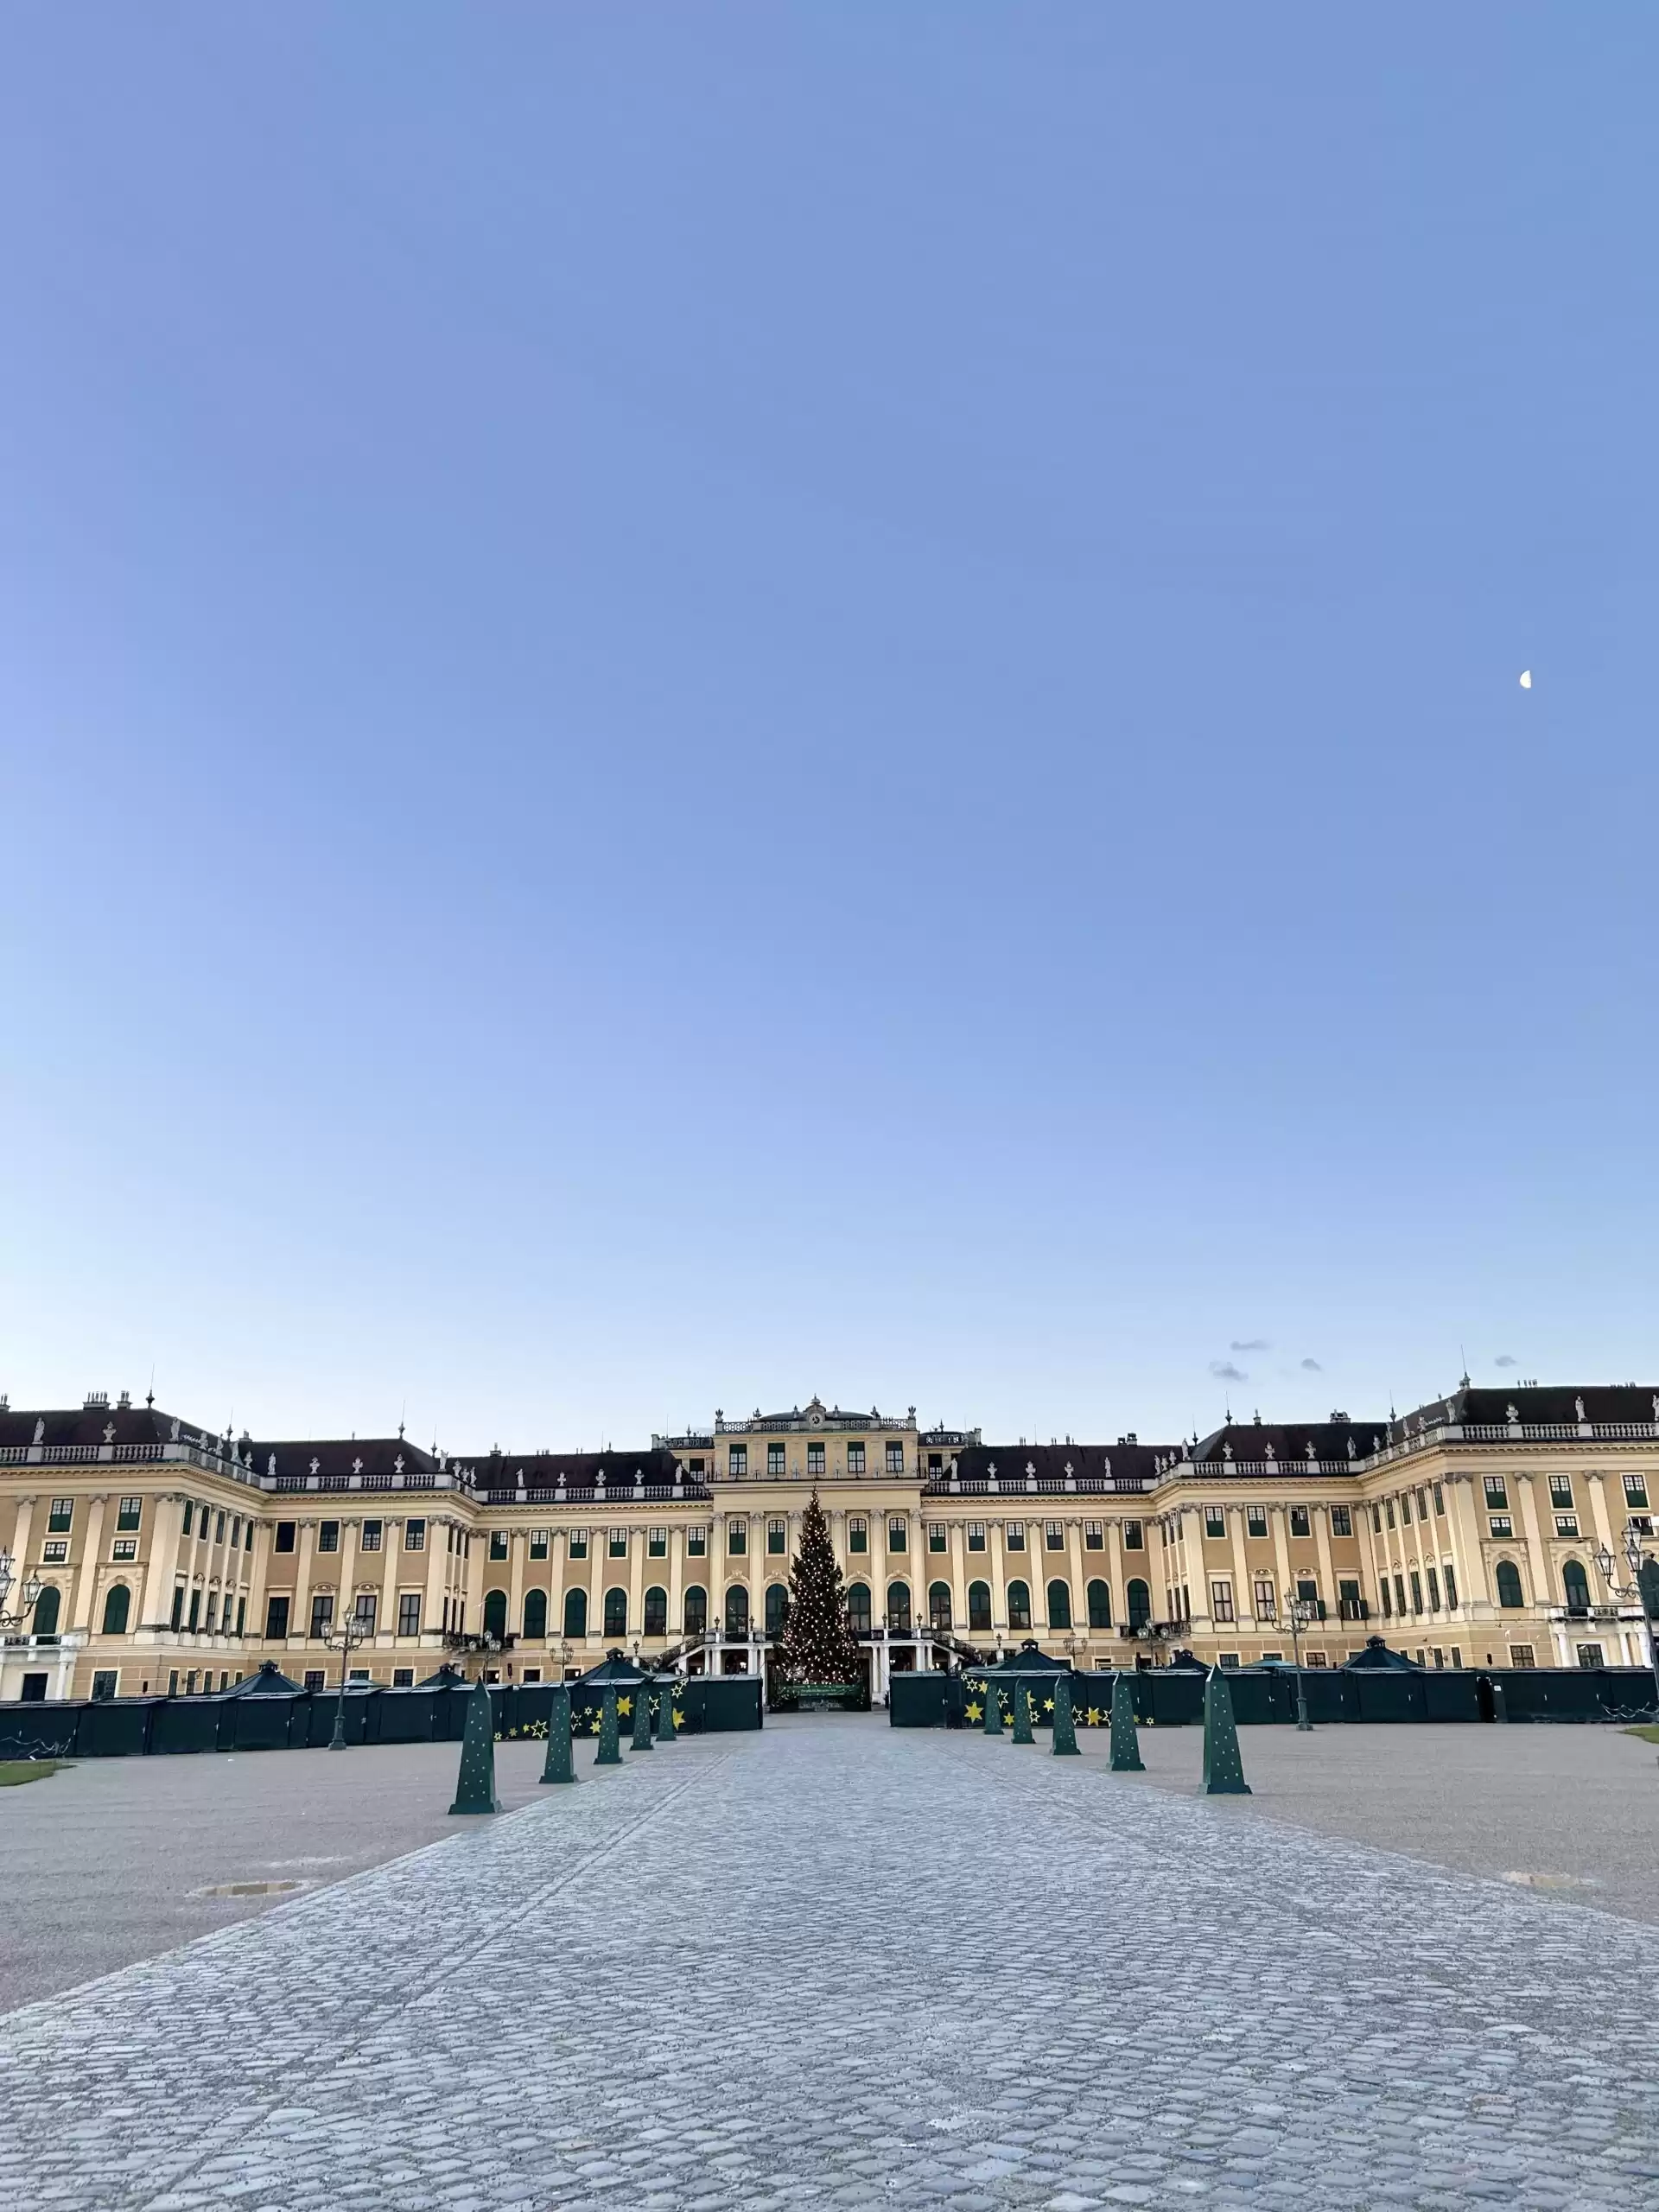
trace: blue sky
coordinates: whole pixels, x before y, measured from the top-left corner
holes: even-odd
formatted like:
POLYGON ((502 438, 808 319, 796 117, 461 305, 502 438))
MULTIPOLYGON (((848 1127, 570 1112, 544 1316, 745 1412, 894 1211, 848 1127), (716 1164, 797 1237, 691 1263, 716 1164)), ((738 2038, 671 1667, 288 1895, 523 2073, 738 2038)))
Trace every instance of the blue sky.
POLYGON ((1475 1379, 1654 1376, 1656 444, 1658 15, 1644 5, 1144 10, 709 5, 111 5, 19 11, 0 73, 0 212, 10 334, 0 354, 0 982, 5 993, 0 1383, 17 1406, 156 1383, 168 1408, 267 1433, 410 1429, 457 1449, 591 1445, 819 1394, 1014 1436, 1169 1437, 1236 1414, 1370 1413, 1475 1379))

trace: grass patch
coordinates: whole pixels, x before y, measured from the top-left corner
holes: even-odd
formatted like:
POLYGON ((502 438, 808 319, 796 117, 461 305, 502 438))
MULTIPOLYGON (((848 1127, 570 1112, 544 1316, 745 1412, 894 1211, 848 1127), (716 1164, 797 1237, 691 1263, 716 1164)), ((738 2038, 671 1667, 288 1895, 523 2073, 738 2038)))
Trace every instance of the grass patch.
POLYGON ((48 1777, 73 1763, 60 1760, 45 1759, 34 1761, 0 1761, 0 1787, 17 1786, 48 1777))
POLYGON ((1650 1744, 1659 1745, 1659 1725, 1644 1724, 1626 1727, 1622 1732, 1650 1744))

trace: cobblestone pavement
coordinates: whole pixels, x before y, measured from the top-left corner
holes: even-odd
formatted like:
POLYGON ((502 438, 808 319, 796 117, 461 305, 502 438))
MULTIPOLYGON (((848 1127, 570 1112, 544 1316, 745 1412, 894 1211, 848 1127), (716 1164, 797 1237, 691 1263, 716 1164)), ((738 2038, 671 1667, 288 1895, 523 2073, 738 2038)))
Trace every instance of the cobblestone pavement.
POLYGON ((1659 2202, 1659 2088, 1649 2032, 1659 1932, 1204 1802, 1150 1790, 1033 1747, 825 1718, 675 1746, 173 1953, 0 2019, 0 2207, 485 2212, 794 2212, 794 2208, 1262 2207, 1651 2210, 1659 2202))

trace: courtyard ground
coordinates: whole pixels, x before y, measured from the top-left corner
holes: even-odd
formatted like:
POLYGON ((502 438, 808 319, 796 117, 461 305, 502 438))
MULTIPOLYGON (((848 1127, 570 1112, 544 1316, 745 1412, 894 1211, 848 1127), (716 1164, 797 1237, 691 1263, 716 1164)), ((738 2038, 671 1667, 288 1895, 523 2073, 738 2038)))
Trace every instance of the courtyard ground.
MULTIPOLYGON (((1253 1800, 1197 1798, 1198 1732, 1147 1732, 1150 1778, 1112 1777, 1100 1758, 827 1715, 660 1749, 561 1791, 536 1789, 534 1746, 501 1746, 509 1815, 461 1823, 443 1817, 457 1753, 286 1754, 123 1764, 107 1797, 71 1796, 83 1768, 7 1797, 5 1814, 58 1806, 63 1830, 171 1775, 139 1822, 158 1895, 169 1823, 179 1882, 245 1863, 384 1851, 395 1831, 447 1837, 0 2021, 0 2209, 96 2205, 101 2212, 784 2212, 943 2206, 955 2212, 1258 2205, 1265 2212, 1649 2211, 1659 2200, 1659 2080, 1649 2032, 1659 1930, 1329 1832, 1343 1783, 1315 1780, 1305 1756, 1354 1761, 1349 1786, 1433 1818, 1433 1788, 1411 1778, 1408 1745, 1453 1803, 1487 1789, 1486 1748, 1440 1749, 1452 1731, 1248 1732, 1253 1800), (353 1815, 321 1761, 355 1770, 380 1826, 353 1828, 353 1815)), ((1600 1773, 1589 1731, 1512 1729, 1502 1739, 1556 1796, 1600 1773)), ((1652 1751, 1626 1738, 1630 1798, 1607 1768, 1603 1810, 1651 1803, 1652 1751)), ((122 1879, 118 1852, 83 1904, 96 1917, 122 1879)), ((38 1837, 29 1898, 52 1886, 38 1837)))

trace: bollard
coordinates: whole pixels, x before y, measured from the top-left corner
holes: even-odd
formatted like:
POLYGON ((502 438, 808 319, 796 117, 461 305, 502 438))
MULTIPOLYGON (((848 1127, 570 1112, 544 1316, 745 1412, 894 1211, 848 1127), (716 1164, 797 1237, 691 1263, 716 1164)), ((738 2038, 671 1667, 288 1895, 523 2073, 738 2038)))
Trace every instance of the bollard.
POLYGON ((1230 1691, 1224 1672, 1217 1667, 1211 1669, 1206 1685, 1204 1705, 1203 1794, 1252 1794, 1243 1775, 1230 1691))
POLYGON ((1012 1740, 1016 1744, 1033 1744, 1034 1740, 1031 1694, 1017 1680, 1013 1689, 1014 1705, 1014 1723, 1012 1740))
POLYGON ((982 1718, 982 1732, 986 1736, 997 1737, 1001 1734, 1003 1719, 999 1693, 996 1684, 988 1678, 983 1686, 984 1707, 982 1718))
POLYGON ((1110 1706, 1110 1746, 1109 1771, 1117 1772, 1145 1771, 1144 1764, 1139 1751, 1133 1696, 1132 1676, 1120 1670, 1115 1674, 1110 1706))
POLYGON ((632 1728, 630 1748, 636 1751, 650 1751, 652 1747, 651 1724, 651 1701, 649 1682, 643 1681, 636 1686, 633 1694, 632 1728))
POLYGON ((1071 1681, 1068 1676, 1061 1676, 1055 1684, 1055 1707, 1053 1721, 1052 1750, 1054 1755, 1080 1755, 1076 1737, 1071 1681))
POLYGON ((602 1693, 599 1745, 595 1760, 595 1765, 621 1764, 619 1739, 618 1694, 613 1684, 605 1686, 602 1693))
POLYGON ((471 1693, 467 1703, 456 1796, 449 1809, 450 1815, 493 1815, 501 1809, 495 1793, 493 1749, 494 1729, 493 1704, 487 1687, 480 1678, 471 1693))
POLYGON ((563 1683, 554 1688, 548 1722, 547 1749, 541 1780, 542 1783, 567 1783, 575 1782, 572 1749, 570 1699, 568 1688, 563 1683))
POLYGON ((664 1679, 659 1695, 658 1733, 659 1742, 664 1744, 677 1740, 677 1729, 673 1694, 675 1685, 673 1677, 664 1679))

